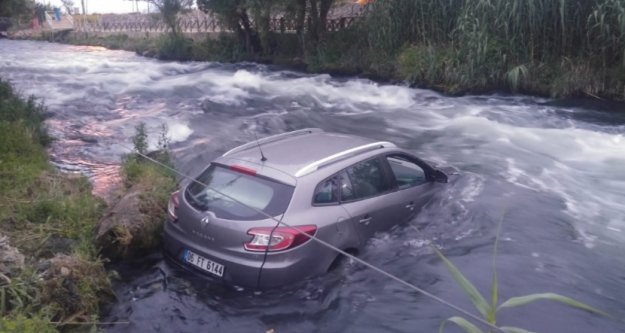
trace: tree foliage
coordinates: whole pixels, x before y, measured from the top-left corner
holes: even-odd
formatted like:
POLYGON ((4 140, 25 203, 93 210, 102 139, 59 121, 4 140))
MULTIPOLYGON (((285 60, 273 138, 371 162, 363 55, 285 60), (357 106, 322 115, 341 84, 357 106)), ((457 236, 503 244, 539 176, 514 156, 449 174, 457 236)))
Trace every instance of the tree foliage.
POLYGON ((215 14, 223 26, 236 32, 242 45, 246 51, 257 54, 261 53, 268 54, 272 52, 270 40, 272 19, 276 19, 293 22, 293 26, 298 37, 300 52, 308 48, 314 48, 324 40, 327 29, 327 17, 334 0, 209 0, 197 0, 197 5, 200 10, 215 14))
POLYGON ((63 7, 65 8, 67 12, 71 14, 73 13, 74 5, 74 1, 72 0, 61 0, 63 7))
POLYGON ((258 35, 258 28, 253 25, 251 17, 251 12, 256 12, 258 7, 263 6, 267 6, 273 0, 265 1, 261 4, 259 1, 247 0, 197 0, 198 8, 206 13, 211 12, 217 16, 220 24, 226 28, 234 31, 238 36, 241 43, 246 50, 255 53, 261 52, 262 50, 260 39, 258 35))
POLYGON ((190 8, 193 4, 193 0, 142 0, 157 7, 162 16, 163 20, 170 28, 172 33, 176 35, 180 33, 178 25, 177 17, 179 13, 190 8))
POLYGON ((32 0, 2 0, 0 3, 0 17, 8 17, 16 19, 22 19, 30 16, 32 12, 35 7, 35 2, 32 0))

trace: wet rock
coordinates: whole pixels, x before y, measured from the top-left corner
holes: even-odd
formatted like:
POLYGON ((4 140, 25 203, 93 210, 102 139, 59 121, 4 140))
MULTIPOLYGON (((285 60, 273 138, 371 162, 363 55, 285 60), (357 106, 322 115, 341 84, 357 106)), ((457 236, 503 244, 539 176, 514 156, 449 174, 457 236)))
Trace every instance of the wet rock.
POLYGON ((10 245, 8 237, 0 234, 0 273, 1 273, 7 276, 14 276, 20 272, 24 266, 24 257, 17 248, 10 245))
POLYGON ((130 259, 134 256, 145 253, 153 249, 160 244, 160 234, 163 221, 149 214, 150 209, 143 209, 145 202, 144 196, 146 191, 138 186, 130 188, 123 197, 106 212, 104 216, 99 222, 97 226, 96 243, 102 250, 102 254, 112 259, 130 259))
POLYGON ((141 53, 142 56, 152 58, 156 57, 156 52, 154 50, 148 49, 150 50, 146 50, 141 53))
POLYGON ((201 103, 201 109, 202 109, 204 113, 210 113, 223 109, 224 106, 209 99, 204 99, 201 103))
POLYGON ((81 141, 87 143, 98 143, 98 137, 94 135, 85 134, 81 133, 76 133, 73 135, 68 135, 67 139, 72 140, 76 140, 81 141))

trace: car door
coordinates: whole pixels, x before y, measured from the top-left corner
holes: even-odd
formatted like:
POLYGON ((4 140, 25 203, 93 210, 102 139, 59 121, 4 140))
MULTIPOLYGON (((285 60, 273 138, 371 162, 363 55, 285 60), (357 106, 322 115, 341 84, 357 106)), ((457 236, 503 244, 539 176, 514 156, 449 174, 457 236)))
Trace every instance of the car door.
POLYGON ((363 243, 376 232, 384 230, 397 223, 402 217, 398 207, 402 202, 402 198, 396 193, 392 179, 386 169, 382 158, 378 157, 360 162, 347 168, 338 174, 341 204, 350 215, 350 222, 358 232, 363 243))
POLYGON ((406 221, 411 219, 420 211, 422 207, 430 198, 432 191, 433 183, 427 173, 430 168, 423 162, 413 156, 401 153, 386 155, 385 160, 392 174, 401 203, 398 207, 398 211, 402 220, 406 221))

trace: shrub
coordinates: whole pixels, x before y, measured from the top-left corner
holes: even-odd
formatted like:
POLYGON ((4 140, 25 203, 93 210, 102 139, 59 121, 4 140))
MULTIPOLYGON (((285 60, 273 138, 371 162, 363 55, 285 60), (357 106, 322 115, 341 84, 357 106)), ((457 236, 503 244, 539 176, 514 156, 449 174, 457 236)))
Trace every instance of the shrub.
POLYGON ((188 39, 181 35, 175 34, 166 34, 159 38, 156 43, 156 54, 159 59, 184 61, 193 60, 193 44, 192 40, 188 39))
POLYGON ((34 96, 24 100, 15 92, 10 84, 0 79, 0 122, 20 122, 30 135, 34 141, 44 146, 48 144, 51 139, 44 124, 46 110, 44 106, 36 101, 34 96))
POLYGON ((58 332, 55 327, 51 324, 47 318, 37 315, 32 317, 28 317, 24 315, 19 315, 11 317, 4 317, 0 318, 0 332, 7 333, 56 333, 58 332))

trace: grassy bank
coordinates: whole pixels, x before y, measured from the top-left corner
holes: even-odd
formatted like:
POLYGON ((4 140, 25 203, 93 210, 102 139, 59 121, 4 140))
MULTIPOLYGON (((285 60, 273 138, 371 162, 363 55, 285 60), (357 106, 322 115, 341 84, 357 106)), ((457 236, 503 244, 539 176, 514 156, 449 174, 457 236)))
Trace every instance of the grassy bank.
MULTIPOLYGON (((98 318, 105 304, 114 300, 109 275, 105 268, 101 250, 105 246, 117 248, 124 244, 96 242, 96 231, 109 210, 103 200, 92 195, 92 189, 87 179, 79 175, 62 174, 54 169, 48 162, 45 146, 51 142, 44 125, 45 108, 34 99, 24 99, 16 93, 8 83, 0 80, 0 332, 79 332, 96 330, 98 318)), ((126 187, 140 190, 136 209, 145 213, 144 233, 126 242, 147 252, 159 246, 160 228, 165 216, 167 196, 175 185, 172 175, 132 155, 125 159, 123 171, 126 187)), ((163 162, 168 160, 166 153, 158 153, 163 162)))
POLYGON ((103 300, 112 296, 109 279, 92 241, 93 229, 104 208, 104 203, 92 195, 90 184, 84 177, 64 175, 54 170, 48 162, 45 147, 50 141, 43 124, 44 107, 32 99, 24 100, 16 94, 7 82, 0 81, 0 234, 6 237, 4 243, 19 250, 19 259, 10 266, 4 266, 0 287, 0 332, 53 332, 59 329, 76 328, 68 322, 91 322, 96 320, 103 300))

